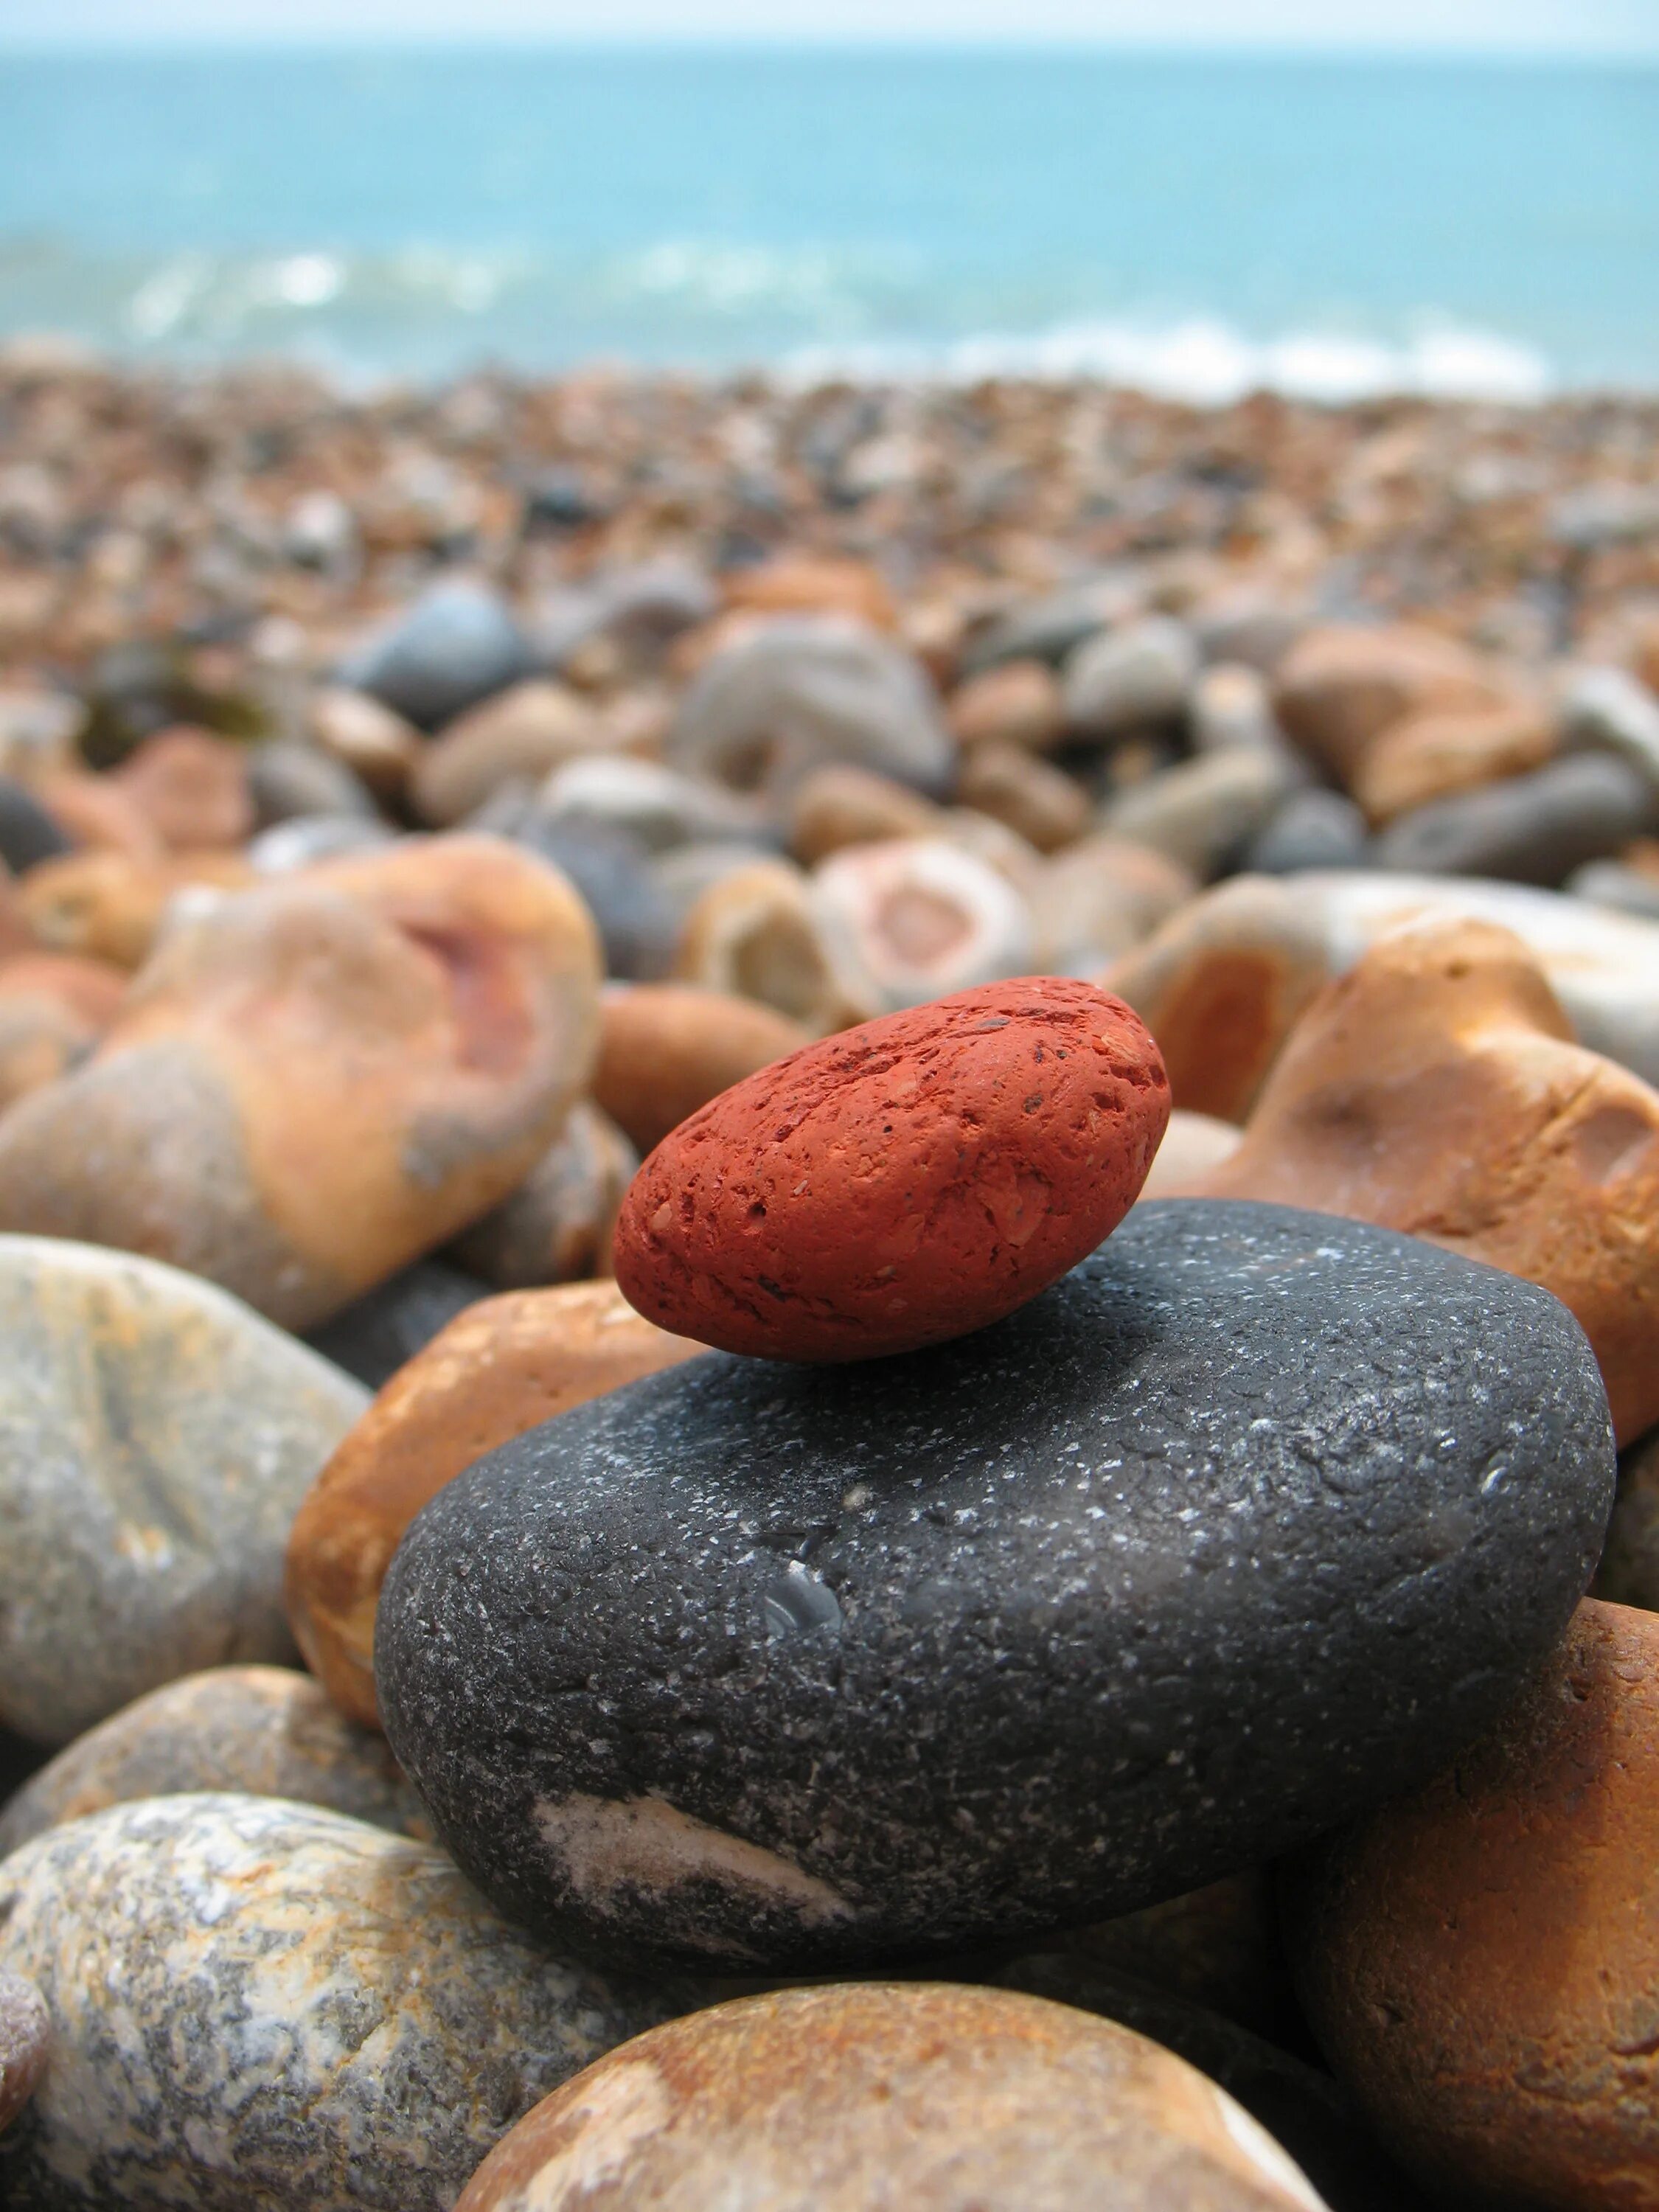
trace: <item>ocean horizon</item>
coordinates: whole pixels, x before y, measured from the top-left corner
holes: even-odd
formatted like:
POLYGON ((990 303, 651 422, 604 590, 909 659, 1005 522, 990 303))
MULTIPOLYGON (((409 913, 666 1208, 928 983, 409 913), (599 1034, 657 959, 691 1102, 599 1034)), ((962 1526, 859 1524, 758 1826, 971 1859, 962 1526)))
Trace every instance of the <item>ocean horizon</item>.
POLYGON ((717 373, 757 368, 786 377, 1097 376, 1202 403, 1260 387, 1334 403, 1393 391, 1525 402, 1564 391, 1659 388, 1659 63, 1170 52, 1093 47, 477 46, 0 51, 0 339, 48 331, 133 362, 197 364, 293 356, 350 383, 446 377, 483 362, 544 374, 598 362, 717 373))

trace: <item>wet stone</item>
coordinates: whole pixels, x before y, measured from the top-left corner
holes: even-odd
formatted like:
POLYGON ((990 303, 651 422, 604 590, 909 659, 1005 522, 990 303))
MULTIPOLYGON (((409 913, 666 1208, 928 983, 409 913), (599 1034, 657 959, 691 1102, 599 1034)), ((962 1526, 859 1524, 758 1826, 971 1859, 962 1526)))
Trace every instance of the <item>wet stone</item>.
POLYGON ((1259 1863, 1429 1771, 1499 1712, 1566 1621, 1598 1550, 1614 1486, 1606 1400, 1587 1344, 1564 1308, 1534 1287, 1383 1231, 1273 1206, 1173 1200, 1139 1206, 1103 1248, 1018 1314, 954 1346, 836 1372, 717 1357, 635 1383, 504 1448, 444 1489, 410 1528, 386 1580, 376 1631, 380 1703, 392 1744, 461 1863, 507 1912, 599 1956, 801 1969, 956 1949, 1103 1918, 1259 1863))

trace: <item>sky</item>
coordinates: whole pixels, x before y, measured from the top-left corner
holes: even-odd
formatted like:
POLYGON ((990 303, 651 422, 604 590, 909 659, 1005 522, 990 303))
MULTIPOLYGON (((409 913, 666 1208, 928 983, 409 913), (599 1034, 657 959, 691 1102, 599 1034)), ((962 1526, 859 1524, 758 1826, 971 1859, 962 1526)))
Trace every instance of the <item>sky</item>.
POLYGON ((192 40, 345 43, 493 38, 576 40, 734 39, 1043 42, 1065 40, 1158 45, 1467 50, 1486 52, 1638 54, 1659 59, 1659 0, 0 0, 0 45, 123 45, 192 40))

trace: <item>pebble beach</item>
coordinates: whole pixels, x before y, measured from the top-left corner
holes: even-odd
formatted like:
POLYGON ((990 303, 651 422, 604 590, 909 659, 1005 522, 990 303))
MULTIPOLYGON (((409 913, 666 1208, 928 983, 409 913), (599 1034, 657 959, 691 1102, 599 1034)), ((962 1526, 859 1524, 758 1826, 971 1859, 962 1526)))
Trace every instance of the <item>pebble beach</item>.
POLYGON ((30 2212, 1644 2212, 1659 2184, 1659 399, 1585 392, 1524 405, 1406 397, 1331 406, 1266 392, 1206 408, 1090 380, 857 381, 594 369, 349 389, 296 366, 125 368, 45 338, 0 351, 0 2205, 30 2212))

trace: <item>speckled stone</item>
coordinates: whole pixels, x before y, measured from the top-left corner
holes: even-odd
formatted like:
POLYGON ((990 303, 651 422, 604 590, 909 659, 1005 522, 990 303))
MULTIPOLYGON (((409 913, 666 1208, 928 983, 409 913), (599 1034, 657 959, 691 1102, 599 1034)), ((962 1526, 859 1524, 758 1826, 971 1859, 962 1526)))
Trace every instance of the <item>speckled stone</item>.
POLYGON ((507 1446, 444 1489, 410 1528, 385 1583, 376 1636, 380 1703, 392 1744, 462 1863, 507 1912, 603 1956, 799 1969, 958 1948, 1103 1917, 1262 1861, 1431 1771, 1494 1717, 1550 1648, 1589 1575, 1612 1501, 1614 1465, 1605 1396, 1587 1343, 1564 1307, 1534 1286, 1385 1231, 1279 1207, 1192 1200, 1146 1204, 1064 1280, 995 1328, 933 1352, 827 1372, 714 1358, 632 1384, 507 1446))
POLYGON ((617 2043, 695 2000, 611 1981, 546 1957, 498 1920, 440 1851, 325 1810, 226 1793, 166 1797, 118 1807, 40 1837, 0 1864, 0 1972, 22 1972, 39 1984, 55 2030, 51 2063, 30 2106, 0 2145, 0 2198, 11 2212, 97 2212, 163 2206, 178 2212, 447 2212, 482 2156, 537 2100, 617 2043))
POLYGON ((430 1830, 416 1797, 378 1732, 356 1725, 338 1711, 319 1683, 295 1669, 256 1665, 209 1669, 153 1691, 74 1741, 15 1793, 0 1811, 0 1858, 49 1829, 121 1802, 184 1792, 229 1791, 317 1804, 391 1831, 430 1840, 430 1830))
POLYGON ((501 2145, 469 2185, 457 2212, 1322 2212, 1322 2202, 1281 2148, 1227 2094, 1170 2051, 1119 2024, 1020 1993, 940 1985, 860 1985, 779 1991, 720 2006, 640 2038, 549 2099, 501 2145))
POLYGON ((43 2000, 33 1984, 14 1974, 0 1972, 0 2132, 5 2129, 33 2094, 50 2050, 51 2024, 43 2000))
POLYGON ((0 1723, 45 1744, 62 1744, 152 1687, 228 1660, 285 1660, 294 1652, 280 1601, 288 1525, 313 1477, 368 1403, 359 1386, 217 1287, 160 1262, 64 1241, 0 1237, 0 1723))

